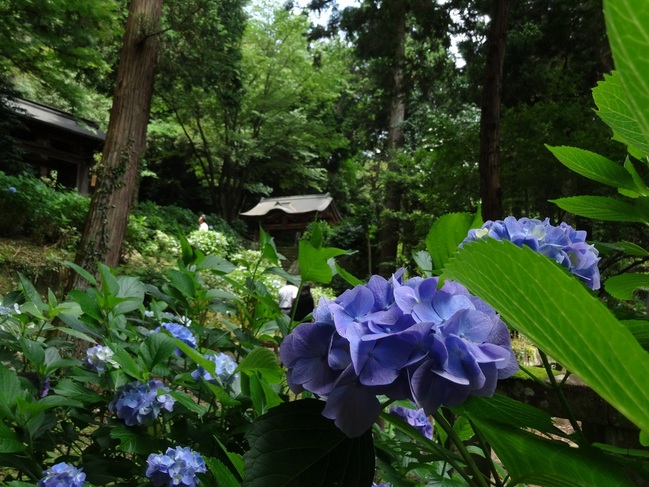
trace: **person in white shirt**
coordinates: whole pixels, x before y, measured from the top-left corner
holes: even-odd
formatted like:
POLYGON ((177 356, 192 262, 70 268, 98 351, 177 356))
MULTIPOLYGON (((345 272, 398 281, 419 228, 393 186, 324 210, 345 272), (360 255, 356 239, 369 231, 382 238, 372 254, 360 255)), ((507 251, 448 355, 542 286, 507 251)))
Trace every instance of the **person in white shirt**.
POLYGON ((282 312, 283 313, 289 315, 291 311, 292 307, 294 301, 297 296, 298 288, 287 281, 283 287, 279 289, 279 306, 282 312))
POLYGON ((206 221, 205 216, 206 215, 200 215, 198 220, 199 226, 199 231, 208 231, 209 229, 209 227, 206 221))

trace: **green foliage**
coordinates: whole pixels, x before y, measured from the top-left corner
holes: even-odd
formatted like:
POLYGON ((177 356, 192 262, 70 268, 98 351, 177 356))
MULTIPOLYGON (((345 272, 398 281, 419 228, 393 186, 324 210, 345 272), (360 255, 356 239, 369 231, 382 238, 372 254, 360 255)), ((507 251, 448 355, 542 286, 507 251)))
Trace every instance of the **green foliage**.
POLYGON ((37 0, 30 2, 0 1, 0 10, 3 20, 0 30, 0 72, 7 73, 15 87, 32 99, 37 98, 42 101, 49 97, 59 105, 64 104, 79 109, 89 101, 87 86, 97 81, 96 76, 104 77, 109 74, 111 67, 108 61, 110 48, 114 46, 112 40, 122 38, 117 27, 120 12, 118 4, 109 0, 101 0, 88 4, 65 0, 48 1, 37 0))
POLYGON ((51 188, 40 180, 27 175, 15 176, 8 176, 0 171, 0 236, 27 236, 37 243, 57 243, 65 248, 74 248, 78 241, 89 206, 89 199, 73 191, 51 188), (9 189, 14 188, 15 192, 9 189))
POLYGON ((287 403, 275 408, 257 420, 246 436, 251 448, 244 456, 247 474, 243 486, 275 487, 306 484, 323 487, 333 485, 348 487, 371 485, 374 471, 374 457, 372 445, 372 434, 369 429, 362 437, 352 439, 348 438, 329 421, 321 415, 324 403, 316 400, 301 400, 287 403), (329 468, 334 464, 339 468, 329 468), (276 468, 278 464, 282 465, 281 469, 276 468))

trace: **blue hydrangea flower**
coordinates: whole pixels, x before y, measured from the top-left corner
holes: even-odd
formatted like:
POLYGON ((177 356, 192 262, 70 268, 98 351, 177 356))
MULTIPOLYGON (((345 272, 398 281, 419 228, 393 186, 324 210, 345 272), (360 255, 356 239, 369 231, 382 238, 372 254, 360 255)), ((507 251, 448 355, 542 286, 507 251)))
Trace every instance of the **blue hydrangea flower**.
POLYGON ((49 393, 51 385, 51 382, 49 377, 45 377, 42 384, 40 394, 40 398, 42 398, 46 397, 49 393))
MULTIPOLYGON (((164 329, 170 332, 173 337, 179 339, 188 345, 192 348, 197 348, 197 343, 196 338, 188 328, 184 325, 176 323, 170 322, 161 323, 161 326, 155 329, 154 332, 160 332, 164 329)), ((180 349, 176 348, 174 353, 178 356, 183 356, 184 354, 180 349)))
POLYGON ((206 472, 206 467, 204 461, 200 455, 196 452, 187 447, 177 447, 175 448, 168 448, 165 454, 150 454, 147 460, 148 467, 146 471, 146 475, 152 482, 155 487, 164 486, 178 486, 195 487, 199 480, 196 474, 206 472))
POLYGON ((432 425, 428 417, 422 409, 412 409, 401 406, 394 406, 390 408, 390 413, 403 419, 416 429, 424 436, 430 439, 432 439, 433 430, 432 425))
POLYGON ((289 387, 296 393, 307 390, 326 399, 323 415, 334 420, 337 426, 350 437, 361 436, 379 416, 381 409, 377 396, 384 395, 393 400, 410 399, 428 415, 432 414, 442 405, 460 405, 469 395, 492 395, 498 379, 510 377, 519 369, 511 348, 509 331, 494 310, 483 301, 472 295, 460 284, 447 280, 440 289, 438 279, 415 277, 402 283, 403 273, 401 269, 388 280, 374 275, 367 284, 344 292, 335 300, 321 299, 313 314, 314 322, 300 324, 284 340, 280 348, 280 358, 288 370, 287 379, 289 387))
POLYGON ((16 188, 12 186, 13 187, 9 187, 8 190, 9 192, 16 193, 17 191, 17 189, 16 188))
POLYGON ((44 477, 38 481, 38 487, 81 487, 86 484, 85 479, 86 475, 82 471, 82 469, 78 469, 64 462, 61 462, 44 471, 43 472, 44 477))
POLYGON ((91 370, 97 371, 100 375, 107 369, 109 365, 118 369, 119 364, 113 360, 113 350, 106 346, 97 345, 88 349, 86 358, 84 360, 84 365, 91 370))
POLYGON ((499 240, 508 240, 520 247, 524 245, 541 254, 554 260, 574 274, 593 290, 600 289, 600 275, 598 267, 599 258, 598 250, 592 245, 587 244, 585 240, 587 235, 585 231, 578 231, 569 225, 563 222, 558 226, 551 225, 548 218, 541 220, 525 218, 517 219, 513 215, 502 220, 488 221, 479 229, 472 229, 460 246, 471 242, 489 237, 499 240))
POLYGON ((226 385, 236 378, 237 374, 233 374, 238 365, 231 357, 224 353, 219 353, 215 355, 205 355, 205 358, 215 363, 215 368, 216 378, 208 371, 203 368, 202 366, 198 365, 196 370, 192 371, 192 376, 198 383, 202 380, 215 384, 226 385))
POLYGON ((164 394, 170 390, 159 380, 151 380, 146 384, 142 384, 138 382, 133 382, 120 387, 108 407, 110 411, 115 413, 117 417, 124 420, 126 425, 130 426, 146 424, 150 424, 160 413, 163 410, 171 412, 175 401, 169 394, 164 394))

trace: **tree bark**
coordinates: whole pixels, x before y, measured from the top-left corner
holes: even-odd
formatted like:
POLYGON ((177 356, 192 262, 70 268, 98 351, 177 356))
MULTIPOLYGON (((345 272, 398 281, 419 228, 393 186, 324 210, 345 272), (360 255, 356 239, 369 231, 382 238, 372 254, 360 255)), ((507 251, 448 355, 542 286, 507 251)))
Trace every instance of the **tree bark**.
MULTIPOLYGON (((404 71, 406 18, 405 2, 401 0, 393 0, 395 20, 395 37, 396 47, 393 62, 393 89, 390 102, 389 123, 387 138, 387 170, 390 175, 398 174, 399 166, 397 159, 398 150, 404 146, 404 135, 403 124, 405 117, 405 104, 404 71)), ((379 265, 379 273, 388 275, 396 271, 397 261, 397 253, 400 236, 400 225, 398 213, 401 208, 401 198, 402 194, 398 184, 388 180, 385 190, 384 203, 381 215, 381 229, 379 233, 380 242, 379 265)))
POLYGON ((503 68, 505 52, 508 14, 510 6, 510 0, 494 0, 492 5, 491 20, 487 45, 487 51, 485 71, 485 83, 483 89, 481 107, 479 172, 480 176, 480 189, 482 204, 482 220, 497 220, 503 217, 502 191, 500 176, 500 158, 499 131, 503 68))
MULTIPOLYGON (((93 196, 75 262, 92 274, 96 274, 98 261, 113 267, 118 264, 122 244, 131 208, 139 170, 139 162, 145 149, 147 128, 150 112, 160 24, 163 0, 131 0, 117 75, 115 91, 107 135, 103 152, 97 188, 93 196)), ((87 282, 75 273, 67 289, 86 288, 87 282)))

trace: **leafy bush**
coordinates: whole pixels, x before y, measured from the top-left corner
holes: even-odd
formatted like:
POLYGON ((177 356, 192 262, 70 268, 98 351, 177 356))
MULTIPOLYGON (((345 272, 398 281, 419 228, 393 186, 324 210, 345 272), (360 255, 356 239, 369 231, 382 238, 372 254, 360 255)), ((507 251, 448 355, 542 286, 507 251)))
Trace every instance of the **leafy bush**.
POLYGON ((56 190, 48 186, 39 179, 26 175, 10 176, 0 172, 0 236, 26 236, 37 242, 59 243, 66 248, 74 248, 80 235, 90 203, 89 198, 76 192, 60 189, 56 190))
POLYGON ((196 247, 207 255, 215 255, 227 258, 231 253, 234 248, 234 243, 229 241, 224 234, 214 230, 204 231, 197 230, 190 233, 187 237, 190 244, 196 247))

